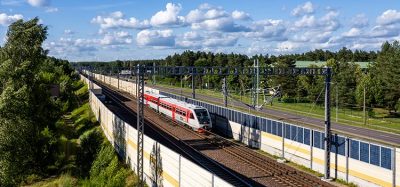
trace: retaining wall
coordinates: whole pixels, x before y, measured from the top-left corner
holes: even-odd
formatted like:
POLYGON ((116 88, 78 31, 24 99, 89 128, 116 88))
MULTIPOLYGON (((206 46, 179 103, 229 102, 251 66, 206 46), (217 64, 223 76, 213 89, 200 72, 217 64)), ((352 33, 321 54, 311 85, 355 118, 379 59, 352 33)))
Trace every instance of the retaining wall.
MULTIPOLYGON (((150 186, 156 184, 168 187, 171 186, 195 186, 202 187, 206 186, 213 187, 219 187, 232 186, 232 185, 192 162, 166 147, 160 143, 144 135, 144 154, 143 167, 145 181, 150 186)), ((133 171, 136 171, 137 156, 137 130, 130 125, 122 120, 108 109, 98 98, 96 95, 101 88, 97 85, 89 81, 88 79, 81 75, 81 79, 89 86, 89 100, 91 109, 99 122, 105 135, 117 152, 125 161, 129 165, 133 171)), ((131 88, 131 84, 124 83, 127 88, 131 88)), ((107 79, 112 81, 112 79, 107 79)))

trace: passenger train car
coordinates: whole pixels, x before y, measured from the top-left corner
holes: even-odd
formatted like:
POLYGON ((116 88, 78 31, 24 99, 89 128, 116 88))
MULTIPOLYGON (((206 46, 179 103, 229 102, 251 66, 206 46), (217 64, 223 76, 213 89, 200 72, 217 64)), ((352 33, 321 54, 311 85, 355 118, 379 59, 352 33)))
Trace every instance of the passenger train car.
POLYGON ((153 93, 147 91, 144 95, 146 105, 160 113, 161 113, 171 118, 174 120, 189 126, 195 130, 200 132, 206 129, 212 129, 212 124, 209 112, 205 107, 198 106, 181 101, 162 95, 157 94, 153 93))

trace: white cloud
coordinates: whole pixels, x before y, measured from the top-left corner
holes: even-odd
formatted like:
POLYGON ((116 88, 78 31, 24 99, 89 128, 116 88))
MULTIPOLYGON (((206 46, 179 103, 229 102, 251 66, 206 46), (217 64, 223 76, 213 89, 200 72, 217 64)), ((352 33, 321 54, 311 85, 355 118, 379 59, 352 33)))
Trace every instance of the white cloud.
POLYGON ((182 8, 180 4, 167 3, 166 8, 166 10, 160 11, 153 15, 150 21, 151 25, 158 27, 167 26, 165 27, 172 26, 176 26, 183 25, 185 21, 183 16, 178 16, 178 15, 181 9, 182 8))
POLYGON ((377 19, 377 23, 381 25, 388 25, 398 23, 400 23, 400 12, 396 11, 398 10, 389 9, 381 14, 377 19))
POLYGON ((219 8, 215 8, 207 9, 204 7, 203 8, 195 9, 190 11, 186 17, 186 22, 189 23, 198 23, 207 20, 217 19, 222 18, 227 18, 231 16, 225 11, 219 8))
POLYGON ((199 5, 199 9, 209 9, 213 8, 213 6, 207 3, 202 3, 204 4, 199 5))
POLYGON ((315 27, 317 24, 317 22, 314 16, 313 15, 311 16, 306 15, 304 16, 299 20, 294 23, 295 26, 300 28, 311 27, 315 27))
POLYGON ((374 27, 373 27, 370 33, 370 36, 373 37, 378 37, 387 38, 397 36, 400 34, 400 26, 396 25, 385 25, 383 26, 379 25, 374 27))
POLYGON ((339 20, 337 18, 339 14, 338 12, 334 10, 330 10, 329 12, 322 17, 319 23, 319 25, 323 27, 325 29, 323 30, 332 31, 336 31, 340 26, 339 20))
POLYGON ((252 42, 250 46, 251 47, 248 47, 246 52, 247 52, 248 55, 262 54, 271 53, 273 48, 275 47, 270 44, 266 43, 254 42, 252 42))
POLYGON ((354 50, 358 49, 359 50, 374 50, 380 48, 382 44, 382 42, 373 42, 371 43, 353 43, 348 46, 350 49, 354 50))
POLYGON ((64 34, 69 35, 75 34, 75 32, 69 29, 65 29, 67 30, 64 30, 64 34))
POLYGON ((216 31, 229 32, 233 32, 250 31, 250 29, 244 26, 239 25, 235 24, 233 20, 231 18, 227 17, 223 17, 223 18, 216 19, 212 19, 206 20, 202 22, 197 23, 193 23, 191 28, 195 30, 201 30, 216 31))
POLYGON ((238 36, 233 35, 233 34, 217 32, 206 32, 201 34, 197 32, 193 31, 189 31, 189 32, 184 33, 183 37, 178 38, 177 41, 177 47, 191 49, 204 49, 209 48, 224 47, 233 46, 237 43, 238 39, 238 36))
POLYGON ((137 34, 136 40, 138 45, 141 46, 174 46, 175 44, 175 35, 174 35, 172 30, 168 29, 166 30, 143 30, 138 33, 137 34))
POLYGON ((298 29, 305 29, 303 28, 310 29, 315 29, 327 31, 335 31, 340 27, 340 23, 338 19, 337 18, 339 14, 338 12, 334 10, 329 10, 324 16, 319 19, 315 18, 315 16, 313 15, 305 15, 299 20, 295 21, 294 26, 298 29))
POLYGON ((232 18, 236 20, 249 20, 251 19, 249 14, 242 11, 238 11, 236 10, 232 12, 232 18))
POLYGON ((0 25, 5 26, 7 26, 12 23, 20 19, 23 19, 23 16, 20 14, 8 15, 5 13, 0 13, 0 25))
POLYGON ((351 28, 350 30, 342 34, 344 37, 348 37, 352 38, 357 37, 361 35, 361 30, 358 28, 351 28))
POLYGON ((308 2, 305 3, 305 4, 297 6, 297 7, 293 9, 292 14, 292 15, 296 16, 300 16, 314 13, 314 7, 312 3, 308 1, 308 2))
POLYGON ((262 20, 254 22, 253 23, 251 27, 251 32, 248 32, 244 34, 246 37, 251 38, 260 38, 272 41, 272 40, 276 41, 280 41, 285 40, 287 39, 285 35, 286 35, 286 31, 287 29, 283 21, 284 20, 280 20, 266 19, 267 20, 262 20))
POLYGON ((322 31, 312 30, 308 30, 308 31, 297 33, 295 33, 291 39, 291 40, 295 42, 312 43, 323 43, 328 42, 332 35, 332 32, 328 31, 322 31))
POLYGON ((93 55, 93 51, 94 52, 98 50, 97 48, 98 40, 92 39, 84 39, 80 38, 76 39, 68 38, 61 38, 57 41, 46 42, 44 45, 44 48, 49 50, 49 54, 55 56, 64 57, 68 56, 72 54, 77 55, 93 55))
POLYGON ((10 6, 18 6, 22 5, 25 1, 26 0, 1 0, 0 3, 1 5, 10 6))
POLYGON ((297 50, 301 47, 303 46, 299 43, 294 42, 290 41, 283 41, 285 42, 278 43, 277 46, 276 51, 278 52, 285 53, 289 52, 293 52, 297 50))
POLYGON ((352 18, 351 23, 352 27, 360 28, 364 28, 364 27, 368 26, 369 22, 368 24, 369 21, 365 14, 360 14, 356 15, 356 16, 352 18))
POLYGON ((147 20, 141 21, 133 17, 125 19, 124 15, 121 11, 117 11, 112 13, 105 17, 101 16, 94 17, 91 21, 91 23, 99 24, 101 29, 109 29, 126 28, 139 29, 143 29, 150 28, 150 24, 147 20))
POLYGON ((58 8, 52 7, 48 7, 47 9, 46 7, 46 12, 53 13, 54 12, 58 12, 58 8))
MULTIPOLYGON (((234 13, 230 14, 222 9, 220 8, 214 8, 210 6, 206 7, 199 8, 190 11, 185 18, 187 23, 191 24, 191 28, 194 30, 219 31, 226 32, 234 32, 251 31, 248 27, 241 25, 235 23, 232 15, 234 14, 237 16, 242 16, 243 19, 247 15, 238 15, 243 13, 238 12, 234 13)), ((240 17, 235 17, 238 18, 240 17)))
MULTIPOLYGON (((133 38, 128 32, 124 31, 120 31, 118 32, 109 32, 104 34, 103 38, 94 38, 90 39, 86 38, 76 38, 78 39, 60 37, 62 38, 58 39, 60 40, 47 42, 44 44, 44 48, 49 50, 51 55, 60 57, 65 58, 72 55, 81 56, 91 56, 95 54, 93 53, 102 49, 113 49, 131 45, 133 42, 133 38)), ((65 30, 68 32, 72 32, 71 30, 65 30)))
POLYGON ((102 45, 121 45, 130 44, 133 42, 133 38, 132 37, 128 32, 124 31, 118 31, 120 32, 107 33, 105 34, 103 39, 99 40, 99 44, 102 45))
POLYGON ((50 4, 50 0, 27 0, 28 4, 32 5, 30 6, 39 7, 48 7, 50 4))

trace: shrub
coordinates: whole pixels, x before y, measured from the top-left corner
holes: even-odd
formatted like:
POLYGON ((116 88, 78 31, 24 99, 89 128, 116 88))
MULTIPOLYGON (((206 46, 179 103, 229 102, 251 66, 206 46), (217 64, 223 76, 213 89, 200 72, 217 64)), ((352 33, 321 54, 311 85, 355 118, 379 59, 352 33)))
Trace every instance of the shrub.
POLYGON ((107 142, 103 144, 101 149, 96 158, 90 170, 90 178, 83 181, 82 186, 125 186, 126 182, 126 179, 128 175, 128 169, 123 168, 119 163, 119 161, 113 147, 107 142))
POLYGON ((83 176, 87 176, 90 169, 92 163, 96 157, 102 143, 103 139, 101 134, 98 130, 94 129, 94 130, 89 131, 81 136, 80 139, 80 143, 81 147, 78 151, 77 154, 77 158, 76 162, 79 168, 80 167, 81 169, 81 175, 83 176))

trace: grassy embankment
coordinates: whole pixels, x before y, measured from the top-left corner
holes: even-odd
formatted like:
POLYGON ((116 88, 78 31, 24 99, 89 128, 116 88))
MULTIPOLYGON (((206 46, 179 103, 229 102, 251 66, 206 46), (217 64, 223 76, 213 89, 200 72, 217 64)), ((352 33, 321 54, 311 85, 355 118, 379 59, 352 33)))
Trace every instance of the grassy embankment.
POLYGON ((35 187, 44 186, 50 187, 57 186, 62 186, 66 187, 71 186, 135 186, 137 183, 137 179, 133 172, 122 162, 107 139, 105 137, 95 117, 91 111, 88 101, 88 91, 86 86, 82 82, 78 82, 74 85, 75 89, 76 101, 74 109, 63 116, 57 123, 57 127, 56 131, 58 139, 58 150, 56 163, 52 166, 54 173, 50 174, 48 178, 37 178, 37 176, 32 176, 22 185, 35 187))
MULTIPOLYGON (((339 108, 337 112, 337 122, 343 124, 378 130, 394 133, 400 134, 400 117, 394 116, 390 114, 388 110, 380 108, 374 108, 372 112, 370 112, 367 121, 367 125, 364 125, 363 111, 359 109, 339 108), (369 116, 372 114, 374 116, 369 116)), ((272 106, 270 105, 264 105, 264 108, 268 108, 300 115, 304 116, 317 118, 324 119, 324 106, 320 105, 316 105, 312 103, 288 103, 280 102, 276 99, 275 99, 272 106)), ((223 99, 223 97, 220 91, 205 89, 196 89, 196 93, 213 97, 223 99)), ((241 100, 246 103, 250 103, 251 99, 248 95, 246 96, 242 96, 235 94, 230 93, 232 97, 237 100, 241 100)), ((336 123, 336 108, 332 100, 331 111, 331 120, 336 123)), ((192 92, 191 88, 182 88, 182 93, 190 93, 192 92)), ((162 86, 173 88, 181 88, 175 85, 175 86, 163 83, 162 86)), ((248 112, 249 110, 233 106, 233 108, 243 111, 248 112)), ((261 94, 259 98, 260 105, 263 101, 261 94)), ((321 97, 320 100, 324 100, 321 97)), ((227 99, 232 100, 231 98, 227 99)))

